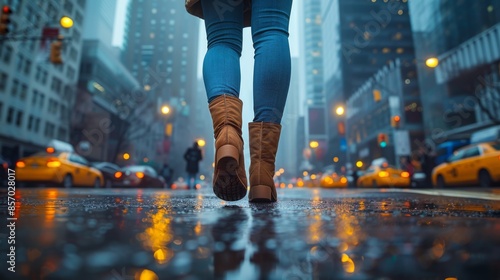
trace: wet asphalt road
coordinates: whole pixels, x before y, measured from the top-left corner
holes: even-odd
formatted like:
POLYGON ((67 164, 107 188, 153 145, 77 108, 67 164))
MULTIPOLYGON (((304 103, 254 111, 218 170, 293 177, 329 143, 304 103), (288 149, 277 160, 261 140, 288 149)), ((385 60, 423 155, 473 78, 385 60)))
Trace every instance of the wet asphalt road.
MULTIPOLYGON (((59 189, 18 189, 16 193, 15 228, 15 273, 8 271, 9 237, 12 233, 7 226, 0 227, 0 279, 210 279, 482 279, 500 279, 500 189, 481 190, 473 188, 462 191, 451 191, 414 193, 394 190, 370 190, 280 189, 278 193, 280 201, 274 204, 249 204, 246 199, 233 203, 226 203, 216 198, 209 189, 194 191, 179 190, 59 189)), ((2 193, 2 222, 9 225, 6 193, 2 193)))

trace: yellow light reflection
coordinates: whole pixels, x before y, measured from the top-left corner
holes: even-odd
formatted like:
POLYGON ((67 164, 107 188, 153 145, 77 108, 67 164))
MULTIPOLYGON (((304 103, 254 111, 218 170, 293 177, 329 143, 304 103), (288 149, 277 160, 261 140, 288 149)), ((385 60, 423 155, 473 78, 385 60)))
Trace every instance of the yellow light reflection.
MULTIPOLYGON (((151 251, 156 261, 161 264, 170 261, 174 255, 173 251, 166 246, 171 243, 174 238, 173 232, 171 228, 171 219, 165 209, 159 209, 156 213, 152 211, 148 214, 148 218, 144 220, 151 222, 151 226, 147 228, 142 232, 137 235, 137 239, 143 243, 143 247, 151 251)), ((160 195, 159 202, 163 199, 160 195)))
POLYGON ((353 261, 346 253, 342 254, 342 260, 341 258, 343 265, 344 271, 347 273, 354 273, 355 269, 355 265, 353 261))
POLYGON ((434 258, 437 259, 441 258, 443 256, 445 249, 445 245, 443 240, 438 240, 440 239, 436 240, 435 240, 434 244, 431 251, 432 251, 434 258))
POLYGON ((157 262, 157 263, 162 264, 166 263, 169 261, 170 261, 174 254, 172 250, 168 249, 159 249, 154 252, 154 257, 157 262))
POLYGON ((150 270, 146 269, 145 269, 138 273, 134 276, 135 280, 158 280, 159 278, 156 274, 156 273, 150 270))
POLYGON ((202 226, 200 221, 198 221, 194 229, 195 234, 199 237, 202 232, 202 226))

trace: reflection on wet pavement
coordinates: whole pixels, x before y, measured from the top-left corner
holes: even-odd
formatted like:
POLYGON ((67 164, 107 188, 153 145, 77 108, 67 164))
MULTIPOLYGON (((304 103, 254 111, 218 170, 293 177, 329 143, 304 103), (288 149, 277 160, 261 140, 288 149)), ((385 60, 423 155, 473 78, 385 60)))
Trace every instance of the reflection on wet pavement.
MULTIPOLYGON (((16 243, 16 279, 280 279, 454 279, 500 279, 500 202, 494 201, 429 196, 400 193, 356 193, 310 190, 288 197, 284 195, 278 203, 251 205, 245 200, 234 203, 226 203, 217 199, 208 191, 98 190, 25 189, 18 192, 16 243)), ((15 275, 3 269, 0 273, 0 279, 10 279, 15 275)), ((6 238, 1 238, 2 253, 7 249, 6 238)), ((1 254, 0 261, 6 263, 6 254, 1 254)), ((2 229, 0 233, 5 237, 8 230, 2 229)), ((2 199, 2 205, 6 206, 6 199, 2 199)))

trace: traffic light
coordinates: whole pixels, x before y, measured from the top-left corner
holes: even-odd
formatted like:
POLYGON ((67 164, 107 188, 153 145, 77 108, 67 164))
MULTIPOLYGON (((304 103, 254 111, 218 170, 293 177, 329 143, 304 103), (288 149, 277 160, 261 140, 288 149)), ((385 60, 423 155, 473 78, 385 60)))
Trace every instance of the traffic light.
POLYGON ((388 139, 387 134, 383 133, 379 133, 378 138, 378 143, 379 147, 383 148, 387 147, 388 141, 388 139))
POLYGON ((396 115, 397 116, 393 116, 391 120, 391 126, 395 128, 399 128, 401 119, 400 116, 396 115))
POLYGON ((61 57, 62 53, 62 40, 60 39, 57 40, 51 43, 50 54, 50 61, 54 64, 62 64, 63 62, 61 57))
POLYGON ((12 12, 12 11, 9 6, 6 5, 2 7, 0 18, 0 35, 7 35, 9 31, 10 15, 12 12))

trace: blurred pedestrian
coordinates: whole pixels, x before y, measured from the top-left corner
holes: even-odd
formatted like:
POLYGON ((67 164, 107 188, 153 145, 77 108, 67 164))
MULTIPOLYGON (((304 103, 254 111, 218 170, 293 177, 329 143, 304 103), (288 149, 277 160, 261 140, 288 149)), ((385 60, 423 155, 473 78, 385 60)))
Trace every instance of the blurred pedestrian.
POLYGON ((433 169, 435 166, 435 155, 432 149, 431 148, 421 147, 419 151, 420 151, 420 157, 419 157, 422 169, 422 170, 425 174, 426 178, 425 179, 426 186, 430 187, 432 186, 432 182, 431 178, 433 169))
POLYGON ((164 179, 168 187, 170 188, 171 186, 173 174, 173 170, 169 165, 168 163, 164 163, 164 164, 160 172, 160 174, 164 179))
POLYGON ((195 141, 193 144, 193 146, 187 149, 184 155, 184 159, 186 160, 186 171, 188 175, 187 180, 188 189, 195 189, 196 183, 196 175, 199 171, 199 162, 203 159, 201 151, 198 146, 198 143, 195 141))
POLYGON ((400 158, 401 168, 401 169, 409 173, 410 177, 411 178, 415 172, 415 168, 411 162, 410 157, 408 156, 403 156, 400 158))
POLYGON ((291 63, 288 36, 289 22, 292 0, 245 0, 241 1, 221 0, 186 0, 186 7, 188 12, 205 20, 205 24, 208 46, 203 65, 203 74, 209 107, 213 122, 216 152, 213 185, 214 193, 223 200, 232 201, 244 198, 247 191, 247 180, 243 155, 242 122, 242 102, 239 98, 241 77, 240 68, 240 59, 242 48, 242 33, 244 27, 251 26, 255 60, 253 80, 254 119, 249 125, 250 149, 251 162, 249 171, 250 179, 250 187, 249 198, 250 202, 272 202, 278 200, 273 178, 275 171, 275 160, 281 129, 281 121, 290 83, 291 63))

